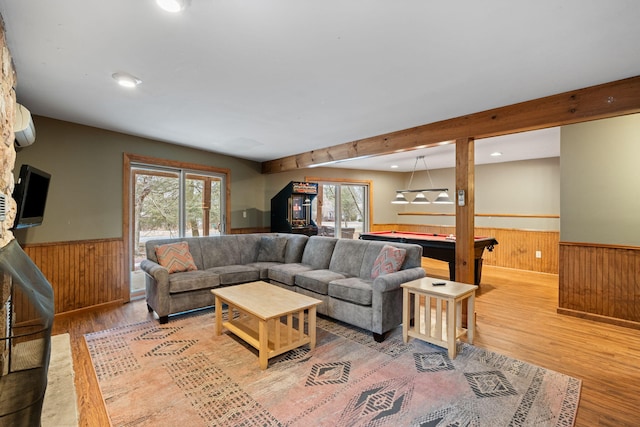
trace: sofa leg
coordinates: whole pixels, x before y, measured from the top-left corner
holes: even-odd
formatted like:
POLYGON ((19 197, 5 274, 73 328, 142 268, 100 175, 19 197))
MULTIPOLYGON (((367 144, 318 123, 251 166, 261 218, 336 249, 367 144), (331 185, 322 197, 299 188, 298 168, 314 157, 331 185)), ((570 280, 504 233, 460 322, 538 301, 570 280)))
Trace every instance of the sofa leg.
POLYGON ((159 318, 159 322, 160 324, 164 324, 168 323, 168 315, 166 316, 160 316, 159 318))
POLYGON ((150 313, 154 311, 152 307, 148 304, 147 305, 148 312, 150 312, 150 313))
POLYGON ((386 333, 380 334, 373 332, 373 337, 375 341, 375 342, 380 343, 384 341, 386 337, 387 334, 386 333))

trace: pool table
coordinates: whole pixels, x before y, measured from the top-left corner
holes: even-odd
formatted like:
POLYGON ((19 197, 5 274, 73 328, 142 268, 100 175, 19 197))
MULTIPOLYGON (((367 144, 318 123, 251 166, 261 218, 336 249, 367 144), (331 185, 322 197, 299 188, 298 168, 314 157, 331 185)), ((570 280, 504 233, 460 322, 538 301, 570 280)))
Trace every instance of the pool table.
MULTIPOLYGON (((387 231, 379 231, 375 232, 362 233, 359 239, 368 240, 374 240, 417 244, 423 247, 423 257, 449 262, 449 270, 450 280, 455 281, 455 237, 451 235, 430 233, 387 231)), ((490 237, 474 237, 475 243, 474 258, 475 275, 474 279, 475 285, 479 285, 481 280, 482 256, 485 248, 489 251, 493 251, 494 246, 498 244, 497 239, 490 237)))

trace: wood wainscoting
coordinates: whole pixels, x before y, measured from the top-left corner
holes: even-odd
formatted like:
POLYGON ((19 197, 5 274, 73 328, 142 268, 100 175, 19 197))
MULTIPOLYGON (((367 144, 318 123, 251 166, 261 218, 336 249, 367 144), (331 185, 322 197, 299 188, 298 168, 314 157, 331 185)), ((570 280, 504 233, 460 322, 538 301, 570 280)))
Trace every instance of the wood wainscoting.
MULTIPOLYGON (((54 289, 54 306, 56 316, 112 304, 122 304, 129 301, 130 296, 128 271, 124 251, 124 243, 121 238, 28 244, 21 247, 42 272, 54 289)), ((35 312, 23 296, 15 299, 16 313, 20 313, 17 322, 23 322, 36 317, 35 312)), ((232 229, 231 234, 255 232, 270 232, 264 227, 242 229, 232 229)))
POLYGON ((560 242, 559 300, 559 313, 640 329, 640 247, 617 246, 598 244, 560 242))
MULTIPOLYGON (((32 244, 25 245, 23 249, 52 285, 54 293, 55 314, 65 313, 96 306, 119 303, 124 303, 129 297, 127 272, 124 256, 124 244, 121 238, 116 239, 108 239, 32 244)), ((16 300, 14 304, 21 304, 25 302, 16 300)), ((27 316, 28 310, 23 309, 23 313, 27 316)))
MULTIPOLYGON (((483 255, 483 264, 501 267, 545 273, 558 274, 558 259, 559 231, 540 231, 516 229, 497 228, 475 227, 475 236, 494 237, 498 242, 493 252, 485 251, 483 255), (536 258, 536 251, 540 251, 542 258, 536 258)), ((426 225, 410 224, 373 224, 370 231, 383 231, 387 230, 406 231, 425 233, 455 234, 455 226, 426 225)))

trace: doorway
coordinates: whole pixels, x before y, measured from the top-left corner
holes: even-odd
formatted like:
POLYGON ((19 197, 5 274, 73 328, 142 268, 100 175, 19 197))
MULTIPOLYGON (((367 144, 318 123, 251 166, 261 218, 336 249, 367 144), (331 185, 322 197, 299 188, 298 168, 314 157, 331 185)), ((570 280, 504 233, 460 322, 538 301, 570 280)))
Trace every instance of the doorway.
POLYGON ((139 267, 141 261, 146 258, 145 243, 153 239, 208 236, 224 234, 226 227, 226 189, 227 174, 224 170, 220 172, 201 170, 139 162, 134 161, 129 164, 129 255, 130 293, 131 299, 145 297, 145 281, 144 274, 139 267))
POLYGON ((318 226, 318 235, 354 239, 358 239, 361 233, 369 231, 370 217, 369 195, 370 183, 363 183, 323 181, 322 179, 313 179, 319 184, 317 202, 312 205, 312 218, 318 226))

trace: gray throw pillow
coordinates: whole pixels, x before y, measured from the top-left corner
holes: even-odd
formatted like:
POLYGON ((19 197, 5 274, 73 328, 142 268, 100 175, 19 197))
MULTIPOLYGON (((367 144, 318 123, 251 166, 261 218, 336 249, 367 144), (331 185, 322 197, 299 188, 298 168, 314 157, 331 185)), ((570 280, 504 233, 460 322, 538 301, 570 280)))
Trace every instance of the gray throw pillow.
POLYGON ((286 237, 276 236, 262 236, 261 238, 260 247, 257 260, 259 262, 284 262, 287 239, 286 237))

